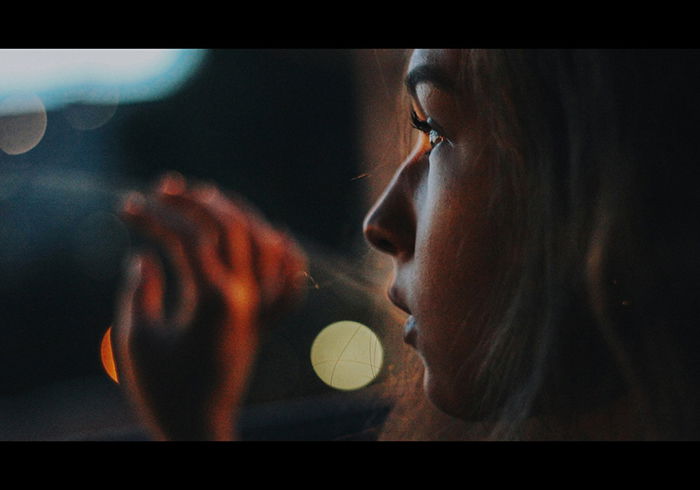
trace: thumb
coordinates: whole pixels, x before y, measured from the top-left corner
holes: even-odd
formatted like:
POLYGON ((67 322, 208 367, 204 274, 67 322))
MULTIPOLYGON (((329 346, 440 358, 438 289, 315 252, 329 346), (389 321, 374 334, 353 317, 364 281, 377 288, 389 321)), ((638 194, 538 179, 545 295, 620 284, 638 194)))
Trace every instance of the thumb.
POLYGON ((152 253, 142 252, 133 254, 129 260, 124 284, 117 307, 115 326, 120 336, 125 337, 134 328, 147 328, 160 322, 163 316, 164 300, 164 274, 157 258, 152 253))
POLYGON ((130 369, 131 363, 131 353, 130 344, 135 334, 143 333, 159 323, 163 315, 164 276, 160 265, 157 259, 153 254, 143 252, 134 254, 129 258, 124 283, 119 297, 115 319, 112 330, 112 343, 116 366, 120 380, 130 378, 130 374, 125 371, 130 369))
POLYGON ((144 252, 135 255, 132 263, 133 271, 130 271, 129 288, 133 291, 132 300, 132 320, 136 325, 153 326, 158 324, 163 320, 164 311, 165 280, 163 270, 159 260, 153 253, 144 252))

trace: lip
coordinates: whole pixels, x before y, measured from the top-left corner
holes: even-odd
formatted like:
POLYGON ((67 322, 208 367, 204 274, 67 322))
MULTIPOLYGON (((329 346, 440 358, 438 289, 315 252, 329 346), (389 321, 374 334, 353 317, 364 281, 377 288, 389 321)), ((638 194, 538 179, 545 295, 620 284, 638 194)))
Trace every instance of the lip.
POLYGON ((416 328, 416 320, 411 311, 402 298, 397 288, 394 286, 388 290, 387 295, 391 302, 400 309, 409 315, 409 316, 404 325, 403 334, 403 339, 405 343, 415 347, 416 345, 416 337, 417 333, 416 328))
POLYGON ((416 348, 416 337, 417 333, 416 324, 416 320, 414 316, 409 316, 409 317, 404 325, 403 335, 403 339, 405 343, 412 346, 412 347, 416 348))
POLYGON ((387 295, 389 300, 396 306, 407 314, 412 315, 410 310, 403 300, 395 287, 393 287, 388 290, 387 295))

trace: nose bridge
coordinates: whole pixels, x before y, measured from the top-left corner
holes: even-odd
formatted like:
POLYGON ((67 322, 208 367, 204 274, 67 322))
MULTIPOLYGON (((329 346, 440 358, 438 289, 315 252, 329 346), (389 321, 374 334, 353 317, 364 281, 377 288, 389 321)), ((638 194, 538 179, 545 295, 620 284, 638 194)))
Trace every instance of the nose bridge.
POLYGON ((366 239, 375 247, 384 252, 392 255, 409 254, 413 252, 415 229, 415 206, 414 197, 416 182, 415 175, 415 158, 413 154, 401 165, 384 191, 365 217, 363 228, 366 239))

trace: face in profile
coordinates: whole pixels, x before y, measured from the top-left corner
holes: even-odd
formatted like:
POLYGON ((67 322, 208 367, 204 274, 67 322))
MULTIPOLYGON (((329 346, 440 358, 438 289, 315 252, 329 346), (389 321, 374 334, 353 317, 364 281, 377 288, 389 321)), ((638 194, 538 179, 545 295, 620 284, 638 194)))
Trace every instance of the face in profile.
POLYGON ((424 387, 428 396, 438 407, 454 415, 461 415, 474 395, 474 373, 483 359, 479 343, 486 328, 487 306, 494 289, 498 271, 504 267, 503 242, 496 225, 487 212, 494 187, 491 168, 493 147, 470 108, 471 104, 465 89, 458 83, 459 52, 451 50, 417 50, 411 55, 406 80, 413 107, 406 108, 406 116, 411 118, 417 137, 411 152, 401 164, 390 183, 365 219, 365 235, 372 245, 392 257, 395 277, 389 292, 390 299, 410 316, 404 331, 404 340, 416 349, 424 364, 424 387))

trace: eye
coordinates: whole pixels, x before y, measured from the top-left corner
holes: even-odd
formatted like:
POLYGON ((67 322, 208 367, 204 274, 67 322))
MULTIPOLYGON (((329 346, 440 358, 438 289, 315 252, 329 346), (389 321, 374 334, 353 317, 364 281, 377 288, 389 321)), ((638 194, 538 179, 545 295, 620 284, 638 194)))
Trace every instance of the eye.
POLYGON ((431 149, 436 146, 444 140, 444 138, 436 129, 432 127, 429 121, 420 119, 414 110, 412 110, 410 115, 411 121, 412 126, 416 129, 428 135, 430 143, 431 149))

